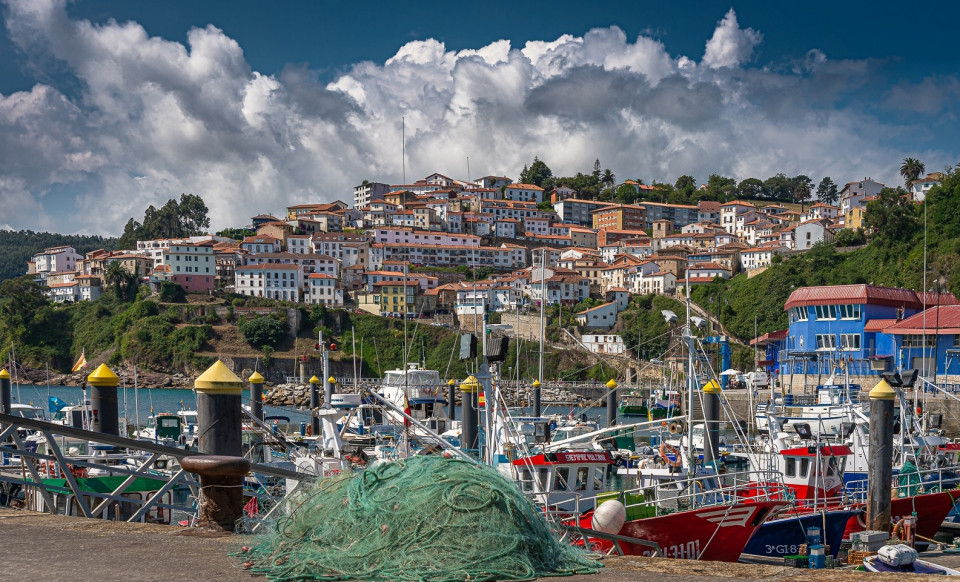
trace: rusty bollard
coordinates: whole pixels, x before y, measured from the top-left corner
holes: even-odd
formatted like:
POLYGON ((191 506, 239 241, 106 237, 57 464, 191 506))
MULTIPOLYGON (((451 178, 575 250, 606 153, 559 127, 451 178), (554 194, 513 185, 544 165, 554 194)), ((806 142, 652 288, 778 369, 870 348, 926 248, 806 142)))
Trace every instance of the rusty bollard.
POLYGON ((226 535, 234 532, 236 524, 243 514, 243 477, 250 471, 250 461, 242 457, 208 455, 206 456, 190 456, 182 459, 181 467, 185 470, 199 475, 201 484, 201 498, 199 519, 196 529, 184 530, 185 535, 226 535))

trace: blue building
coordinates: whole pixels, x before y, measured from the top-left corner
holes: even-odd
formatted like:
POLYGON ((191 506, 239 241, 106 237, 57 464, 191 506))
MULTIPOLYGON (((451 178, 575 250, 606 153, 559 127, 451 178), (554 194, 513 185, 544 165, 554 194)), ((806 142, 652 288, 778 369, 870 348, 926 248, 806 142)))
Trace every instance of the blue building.
POLYGON ((915 368, 920 370, 921 375, 933 382, 946 379, 939 376, 960 375, 960 307, 952 296, 940 298, 946 305, 935 305, 922 312, 886 327, 884 331, 894 339, 895 362, 898 368, 915 368))
MULTIPOLYGON (((765 358, 761 365, 782 376, 808 374, 829 375, 838 371, 842 361, 851 375, 875 375, 901 366, 897 336, 886 330, 923 311, 926 305, 956 305, 958 300, 951 294, 919 293, 911 290, 862 284, 800 288, 793 292, 784 306, 789 316, 789 327, 785 334, 781 331, 756 338, 754 343, 765 348, 765 358)), ((910 347, 913 338, 909 332, 902 336, 910 347)))

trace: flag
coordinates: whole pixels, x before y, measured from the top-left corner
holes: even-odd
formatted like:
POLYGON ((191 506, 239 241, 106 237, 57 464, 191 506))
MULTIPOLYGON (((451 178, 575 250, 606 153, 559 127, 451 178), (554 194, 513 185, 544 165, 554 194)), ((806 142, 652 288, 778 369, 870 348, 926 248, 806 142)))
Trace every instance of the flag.
POLYGON ((51 414, 55 413, 59 411, 68 404, 57 397, 53 396, 48 396, 48 409, 51 414))
POLYGON ((409 416, 411 416, 411 410, 409 402, 406 393, 404 393, 404 413, 405 415, 404 420, 404 424, 405 428, 410 428, 411 424, 410 419, 409 421, 409 416))
POLYGON ((76 372, 83 368, 87 368, 87 362, 85 356, 85 351, 84 351, 73 367, 71 372, 76 372))
POLYGON ((243 510, 249 518, 253 518, 258 512, 258 501, 256 497, 251 497, 249 501, 244 505, 243 510))

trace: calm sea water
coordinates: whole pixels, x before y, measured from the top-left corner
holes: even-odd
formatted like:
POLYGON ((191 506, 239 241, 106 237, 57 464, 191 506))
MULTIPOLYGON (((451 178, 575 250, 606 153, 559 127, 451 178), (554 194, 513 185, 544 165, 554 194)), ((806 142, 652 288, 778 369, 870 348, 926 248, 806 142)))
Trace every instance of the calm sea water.
MULTIPOLYGON (((196 410, 196 392, 191 389, 169 389, 143 388, 135 391, 133 387, 119 387, 118 392, 118 404, 120 413, 131 425, 136 421, 138 412, 140 424, 144 425, 152 414, 164 412, 175 412, 181 409, 196 410)), ((48 411, 49 397, 56 397, 70 405, 80 403, 84 397, 81 387, 70 386, 15 385, 11 388, 14 403, 30 404, 48 411)), ((567 406, 558 407, 544 406, 543 415, 562 414, 586 415, 589 420, 596 421, 603 425, 606 421, 606 413, 604 408, 580 409, 567 406)), ((265 406, 265 416, 288 416, 292 424, 309 421, 309 415, 307 411, 289 407, 265 406)), ((243 394, 244 403, 248 402, 248 391, 243 394)), ((460 419, 460 408, 456 409, 456 417, 460 419)), ((531 414, 531 409, 524 409, 524 414, 531 414)))

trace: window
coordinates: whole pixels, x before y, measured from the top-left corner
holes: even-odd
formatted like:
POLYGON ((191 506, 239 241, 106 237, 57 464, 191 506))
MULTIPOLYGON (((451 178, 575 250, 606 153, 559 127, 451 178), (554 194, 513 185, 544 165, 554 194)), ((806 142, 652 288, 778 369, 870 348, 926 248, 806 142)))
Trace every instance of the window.
POLYGON ((807 307, 795 307, 790 309, 790 316, 792 320, 796 322, 808 320, 807 307))
POLYGON ((835 320, 837 317, 837 312, 836 310, 837 306, 833 305, 818 305, 815 307, 816 311, 816 316, 818 320, 835 320))
POLYGON ((922 347, 925 343, 926 347, 935 347, 936 336, 931 334, 926 336, 926 342, 924 342, 924 336, 920 334, 909 334, 903 336, 903 341, 902 346, 908 348, 922 347))
POLYGON ((859 320, 861 316, 861 305, 856 304, 854 305, 840 305, 836 306, 840 317, 840 319, 851 320, 859 320))
POLYGON ((860 340, 861 336, 858 334, 840 334, 840 341, 841 349, 845 351, 855 351, 860 349, 860 340))
POLYGON ((785 475, 789 477, 796 477, 796 458, 787 458, 786 461, 785 475))
POLYGON ((808 458, 802 458, 800 464, 799 477, 807 477, 809 473, 810 459, 808 458))
POLYGON ((831 350, 836 348, 836 336, 832 334, 816 334, 816 350, 831 350))

